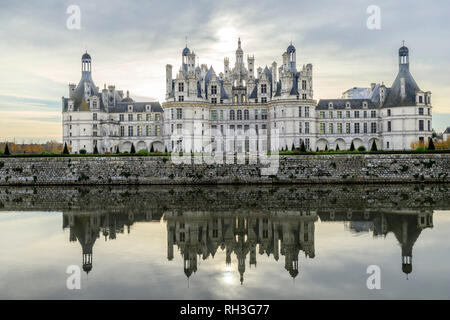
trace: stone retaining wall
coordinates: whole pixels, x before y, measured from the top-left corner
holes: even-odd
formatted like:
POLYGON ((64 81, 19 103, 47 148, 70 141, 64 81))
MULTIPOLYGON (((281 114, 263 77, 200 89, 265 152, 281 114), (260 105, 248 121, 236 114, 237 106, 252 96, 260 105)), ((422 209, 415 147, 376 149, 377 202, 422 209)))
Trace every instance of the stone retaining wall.
MULTIPOLYGON (((345 154, 341 155, 297 156, 280 156, 277 162, 276 174, 264 175, 262 169, 268 165, 256 164, 174 164, 169 157, 82 157, 0 158, 0 185, 109 185, 132 184, 235 184, 252 183, 256 184, 309 183, 415 183, 423 182, 444 183, 450 182, 450 154, 388 154, 354 155, 345 154)), ((201 158, 196 158, 197 162, 201 162, 201 158)))

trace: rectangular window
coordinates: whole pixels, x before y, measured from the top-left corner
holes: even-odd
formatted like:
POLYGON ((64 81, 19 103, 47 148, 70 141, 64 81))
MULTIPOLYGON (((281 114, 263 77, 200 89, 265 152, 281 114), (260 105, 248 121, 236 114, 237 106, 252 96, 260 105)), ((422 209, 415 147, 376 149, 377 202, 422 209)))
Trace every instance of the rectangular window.
POLYGON ((151 136, 152 134, 152 127, 151 125, 147 125, 146 128, 146 134, 147 136, 151 136))
POLYGON ((179 102, 183 102, 184 100, 184 96, 179 96, 178 99, 179 102))
POLYGON ((142 125, 138 125, 137 128, 137 136, 142 136, 142 125))
POLYGON ((254 111, 254 116, 255 120, 258 120, 258 115, 259 111, 260 110, 256 109, 254 111))
POLYGON ((237 120, 242 120, 242 110, 237 110, 237 120))
POLYGON ((179 120, 183 119, 183 112, 182 108, 177 108, 176 113, 177 111, 177 120, 179 120))
POLYGON ((211 94, 217 94, 217 86, 216 85, 212 85, 211 88, 211 94))
POLYGON ((387 112, 387 116, 391 116, 391 109, 388 109, 387 112))
POLYGON ((303 100, 307 100, 307 95, 306 94, 302 94, 302 98, 303 100))
POLYGON ((419 111, 419 115, 423 115, 424 113, 424 108, 420 108, 418 109, 419 111))
POLYGON ((341 119, 342 117, 342 111, 337 111, 337 118, 341 119))
POLYGON ((119 117, 119 121, 123 122, 124 120, 124 114, 120 114, 119 117))
POLYGON ((355 134, 359 134, 360 132, 360 125, 359 123, 355 123, 354 126, 354 132, 355 134))
POLYGON ((179 91, 178 89, 179 92, 184 92, 184 83, 179 83, 178 86, 179 91))
POLYGON ((359 111, 354 111, 354 118, 359 118, 359 111))
POLYGON ((97 113, 93 113, 93 121, 97 121, 97 113))
POLYGON ((368 133, 368 127, 367 123, 364 123, 363 129, 364 127, 364 133, 368 133))
POLYGON ((351 124, 350 123, 346 123, 346 133, 349 134, 351 133, 351 124))
POLYGON ((124 126, 120 126, 120 136, 123 137, 125 136, 125 127, 124 126))
POLYGON ((235 120, 235 111, 234 110, 230 110, 229 116, 230 120, 235 120))
POLYGON ((338 134, 342 134, 342 123, 338 123, 337 126, 337 132, 338 134))
POLYGON ((151 114, 146 114, 146 121, 151 121, 151 114))
POLYGON ((267 115, 268 117, 267 113, 267 110, 265 109, 262 110, 261 119, 263 120, 267 120, 267 115))
POLYGON ((310 129, 309 122, 305 122, 305 134, 309 134, 310 133, 310 129))
POLYGON ((177 124, 177 135, 181 135, 182 133, 182 124, 177 124))
POLYGON ((217 110, 211 110, 211 119, 212 121, 216 121, 217 119, 217 110))
POLYGON ((387 131, 390 132, 391 132, 392 128, 391 123, 391 121, 388 121, 387 124, 387 131))
POLYGON ((351 113, 348 109, 346 112, 346 118, 351 118, 351 113))
POLYGON ((267 98, 266 97, 262 97, 261 100, 262 103, 267 103, 267 98))
POLYGON ((325 123, 320 123, 320 134, 325 134, 325 123))
POLYGON ((161 125, 157 125, 156 128, 156 135, 159 136, 161 135, 160 126, 161 125))
POLYGON ((305 107, 305 118, 308 118, 309 116, 309 107, 305 107))
POLYGON ((302 124, 300 121, 299 126, 299 133, 302 133, 302 124))
POLYGON ((366 118, 367 118, 367 111, 364 111, 363 113, 363 117, 366 118))
POLYGON ((137 117, 137 121, 142 121, 142 114, 138 114, 137 117))
POLYGON ((431 122, 432 121, 428 120, 428 131, 432 131, 431 126, 431 122))
POLYGON ((376 118, 376 111, 372 110, 371 113, 371 118, 376 118))
POLYGON ((334 127, 333 123, 329 123, 329 133, 332 134, 334 133, 334 127))
POLYGON ((155 121, 160 121, 161 117, 161 115, 160 114, 156 114, 155 117, 155 121))
POLYGON ((265 84, 261 84, 261 92, 262 94, 266 94, 267 92, 267 85, 265 84))
POLYGON ((213 104, 217 104, 217 98, 213 97, 212 99, 211 97, 211 103, 213 104))
POLYGON ((94 131, 93 133, 93 137, 94 135, 96 138, 97 134, 97 131, 94 131))
POLYGON ((302 80, 302 90, 306 90, 306 83, 307 85, 306 81, 307 80, 302 80))
POLYGON ((324 111, 320 111, 319 116, 320 119, 324 119, 325 117, 325 112, 324 111))
POLYGON ((133 126, 128 126, 128 136, 133 136, 133 126))
POLYGON ((333 111, 329 111, 329 118, 332 119, 333 117, 333 111))
POLYGON ((423 97, 421 96, 419 96, 419 103, 423 103, 423 97))
POLYGON ((424 131, 424 120, 419 120, 419 131, 424 131))
POLYGON ((300 105, 298 108, 298 117, 302 118, 300 117, 302 117, 302 112, 301 111, 302 107, 300 105))
POLYGON ((377 126, 375 122, 372 122, 371 125, 371 133, 376 133, 377 126))
POLYGON ((133 114, 128 114, 128 121, 133 121, 133 114))
POLYGON ((249 110, 244 110, 244 120, 249 120, 249 110))

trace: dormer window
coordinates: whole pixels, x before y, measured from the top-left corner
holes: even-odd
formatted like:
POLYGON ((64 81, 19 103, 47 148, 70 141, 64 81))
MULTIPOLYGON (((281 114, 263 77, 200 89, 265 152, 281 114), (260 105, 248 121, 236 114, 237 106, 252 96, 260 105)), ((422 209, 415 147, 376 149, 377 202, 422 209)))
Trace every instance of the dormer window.
POLYGON ((363 108, 367 108, 368 106, 368 105, 367 101, 364 101, 363 104, 363 108))
POLYGON ((211 94, 213 95, 217 94, 217 86, 216 85, 212 85, 211 88, 211 94))
POLYGON ((184 92, 184 82, 183 84, 182 82, 178 84, 178 91, 180 92, 184 92))
POLYGON ((350 102, 346 102, 346 108, 350 108, 350 102))
POLYGON ((262 94, 266 94, 267 92, 267 85, 265 84, 261 84, 261 92, 262 94))
POLYGON ((133 110, 133 109, 132 105, 128 105, 128 112, 132 112, 133 110))
POLYGON ((151 108, 151 106, 150 105, 146 105, 146 111, 149 112, 150 112, 151 108))
POLYGON ((333 108, 333 103, 331 102, 329 102, 328 106, 330 107, 328 108, 333 108))

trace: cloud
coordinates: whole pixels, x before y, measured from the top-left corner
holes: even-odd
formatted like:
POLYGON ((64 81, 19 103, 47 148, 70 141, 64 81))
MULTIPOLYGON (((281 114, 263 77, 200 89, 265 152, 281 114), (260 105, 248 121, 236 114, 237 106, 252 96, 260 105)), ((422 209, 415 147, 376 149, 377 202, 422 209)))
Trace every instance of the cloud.
MULTIPOLYGON (((59 106, 61 96, 67 95, 69 82, 78 82, 80 77, 80 56, 87 49, 93 58, 93 75, 95 83, 101 88, 105 84, 113 84, 141 100, 163 100, 165 91, 165 65, 169 63, 178 71, 186 35, 189 47, 198 54, 199 62, 214 66, 216 72, 222 72, 224 55, 230 57, 233 65, 237 37, 241 37, 245 54, 255 55, 257 66, 270 65, 274 60, 280 63, 282 53, 291 40, 296 45, 298 65, 309 63, 314 64, 314 89, 316 99, 322 98, 339 97, 342 92, 353 86, 366 86, 373 82, 384 82, 390 86, 397 72, 397 50, 403 39, 410 48, 412 72, 421 89, 433 91, 436 130, 444 130, 440 114, 450 114, 450 61, 450 42, 441 40, 450 37, 450 26, 447 22, 450 5, 447 1, 436 1, 431 5, 418 1, 378 1, 381 11, 381 30, 366 29, 367 9, 371 1, 348 1, 344 2, 318 1, 241 1, 214 2, 210 1, 78 1, 81 11, 81 30, 66 29, 67 9, 71 2, 46 0, 38 7, 33 1, 10 2, 2 4, 0 15, 0 95, 51 100, 50 107, 56 110, 59 106)), ((40 133, 30 130, 21 134, 31 136, 40 133)), ((32 108, 31 114, 37 114, 41 110, 32 108)), ((4 101, 0 96, 0 107, 4 101)))

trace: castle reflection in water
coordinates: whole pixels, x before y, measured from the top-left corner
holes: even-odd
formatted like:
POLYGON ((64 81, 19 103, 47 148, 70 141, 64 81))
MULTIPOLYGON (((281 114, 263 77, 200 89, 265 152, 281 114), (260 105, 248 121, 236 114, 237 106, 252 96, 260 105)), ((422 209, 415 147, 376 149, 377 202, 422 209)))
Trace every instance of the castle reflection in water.
MULTIPOLYGON (((227 254, 224 263, 229 264, 236 259, 242 285, 246 268, 257 265, 258 255, 266 255, 276 260, 284 259, 284 267, 293 279, 299 274, 299 254, 311 259, 315 258, 315 225, 319 220, 323 223, 332 222, 342 222, 348 231, 353 233, 370 232, 376 237, 383 237, 390 233, 394 234, 401 248, 401 268, 406 275, 412 272, 413 246, 424 229, 433 227, 433 209, 440 204, 426 205, 428 195, 419 193, 412 197, 405 198, 409 190, 381 189, 358 190, 362 202, 354 201, 343 208, 338 199, 330 200, 330 193, 321 201, 323 190, 308 191, 306 197, 313 195, 313 199, 306 200, 306 207, 298 204, 291 208, 292 201, 297 202, 286 189, 286 199, 270 199, 270 192, 262 195, 266 199, 254 204, 245 202, 242 207, 235 203, 236 190, 220 191, 222 199, 216 199, 209 209, 205 198, 199 204, 183 207, 183 201, 190 201, 191 194, 182 199, 177 199, 180 195, 179 191, 174 194, 168 193, 173 199, 167 199, 168 206, 157 205, 147 209, 143 206, 137 206, 133 199, 128 205, 123 205, 120 210, 96 210, 92 212, 73 210, 63 211, 63 228, 70 228, 70 241, 77 241, 81 244, 83 271, 90 272, 93 267, 93 248, 96 240, 102 237, 106 240, 115 239, 118 233, 130 232, 130 226, 137 222, 165 221, 167 229, 167 259, 173 261, 176 249, 182 256, 185 276, 189 277, 198 270, 199 260, 213 259, 218 251, 223 251, 227 254), (408 202, 409 206, 403 205, 396 197, 408 202), (425 199, 418 208, 416 199, 425 199), (180 205, 171 206, 172 202, 180 205)), ((448 190, 441 195, 434 193, 436 199, 448 197, 448 190)), ((342 197, 346 198, 341 189, 338 193, 342 197)), ((273 197, 281 195, 278 190, 273 197)))

